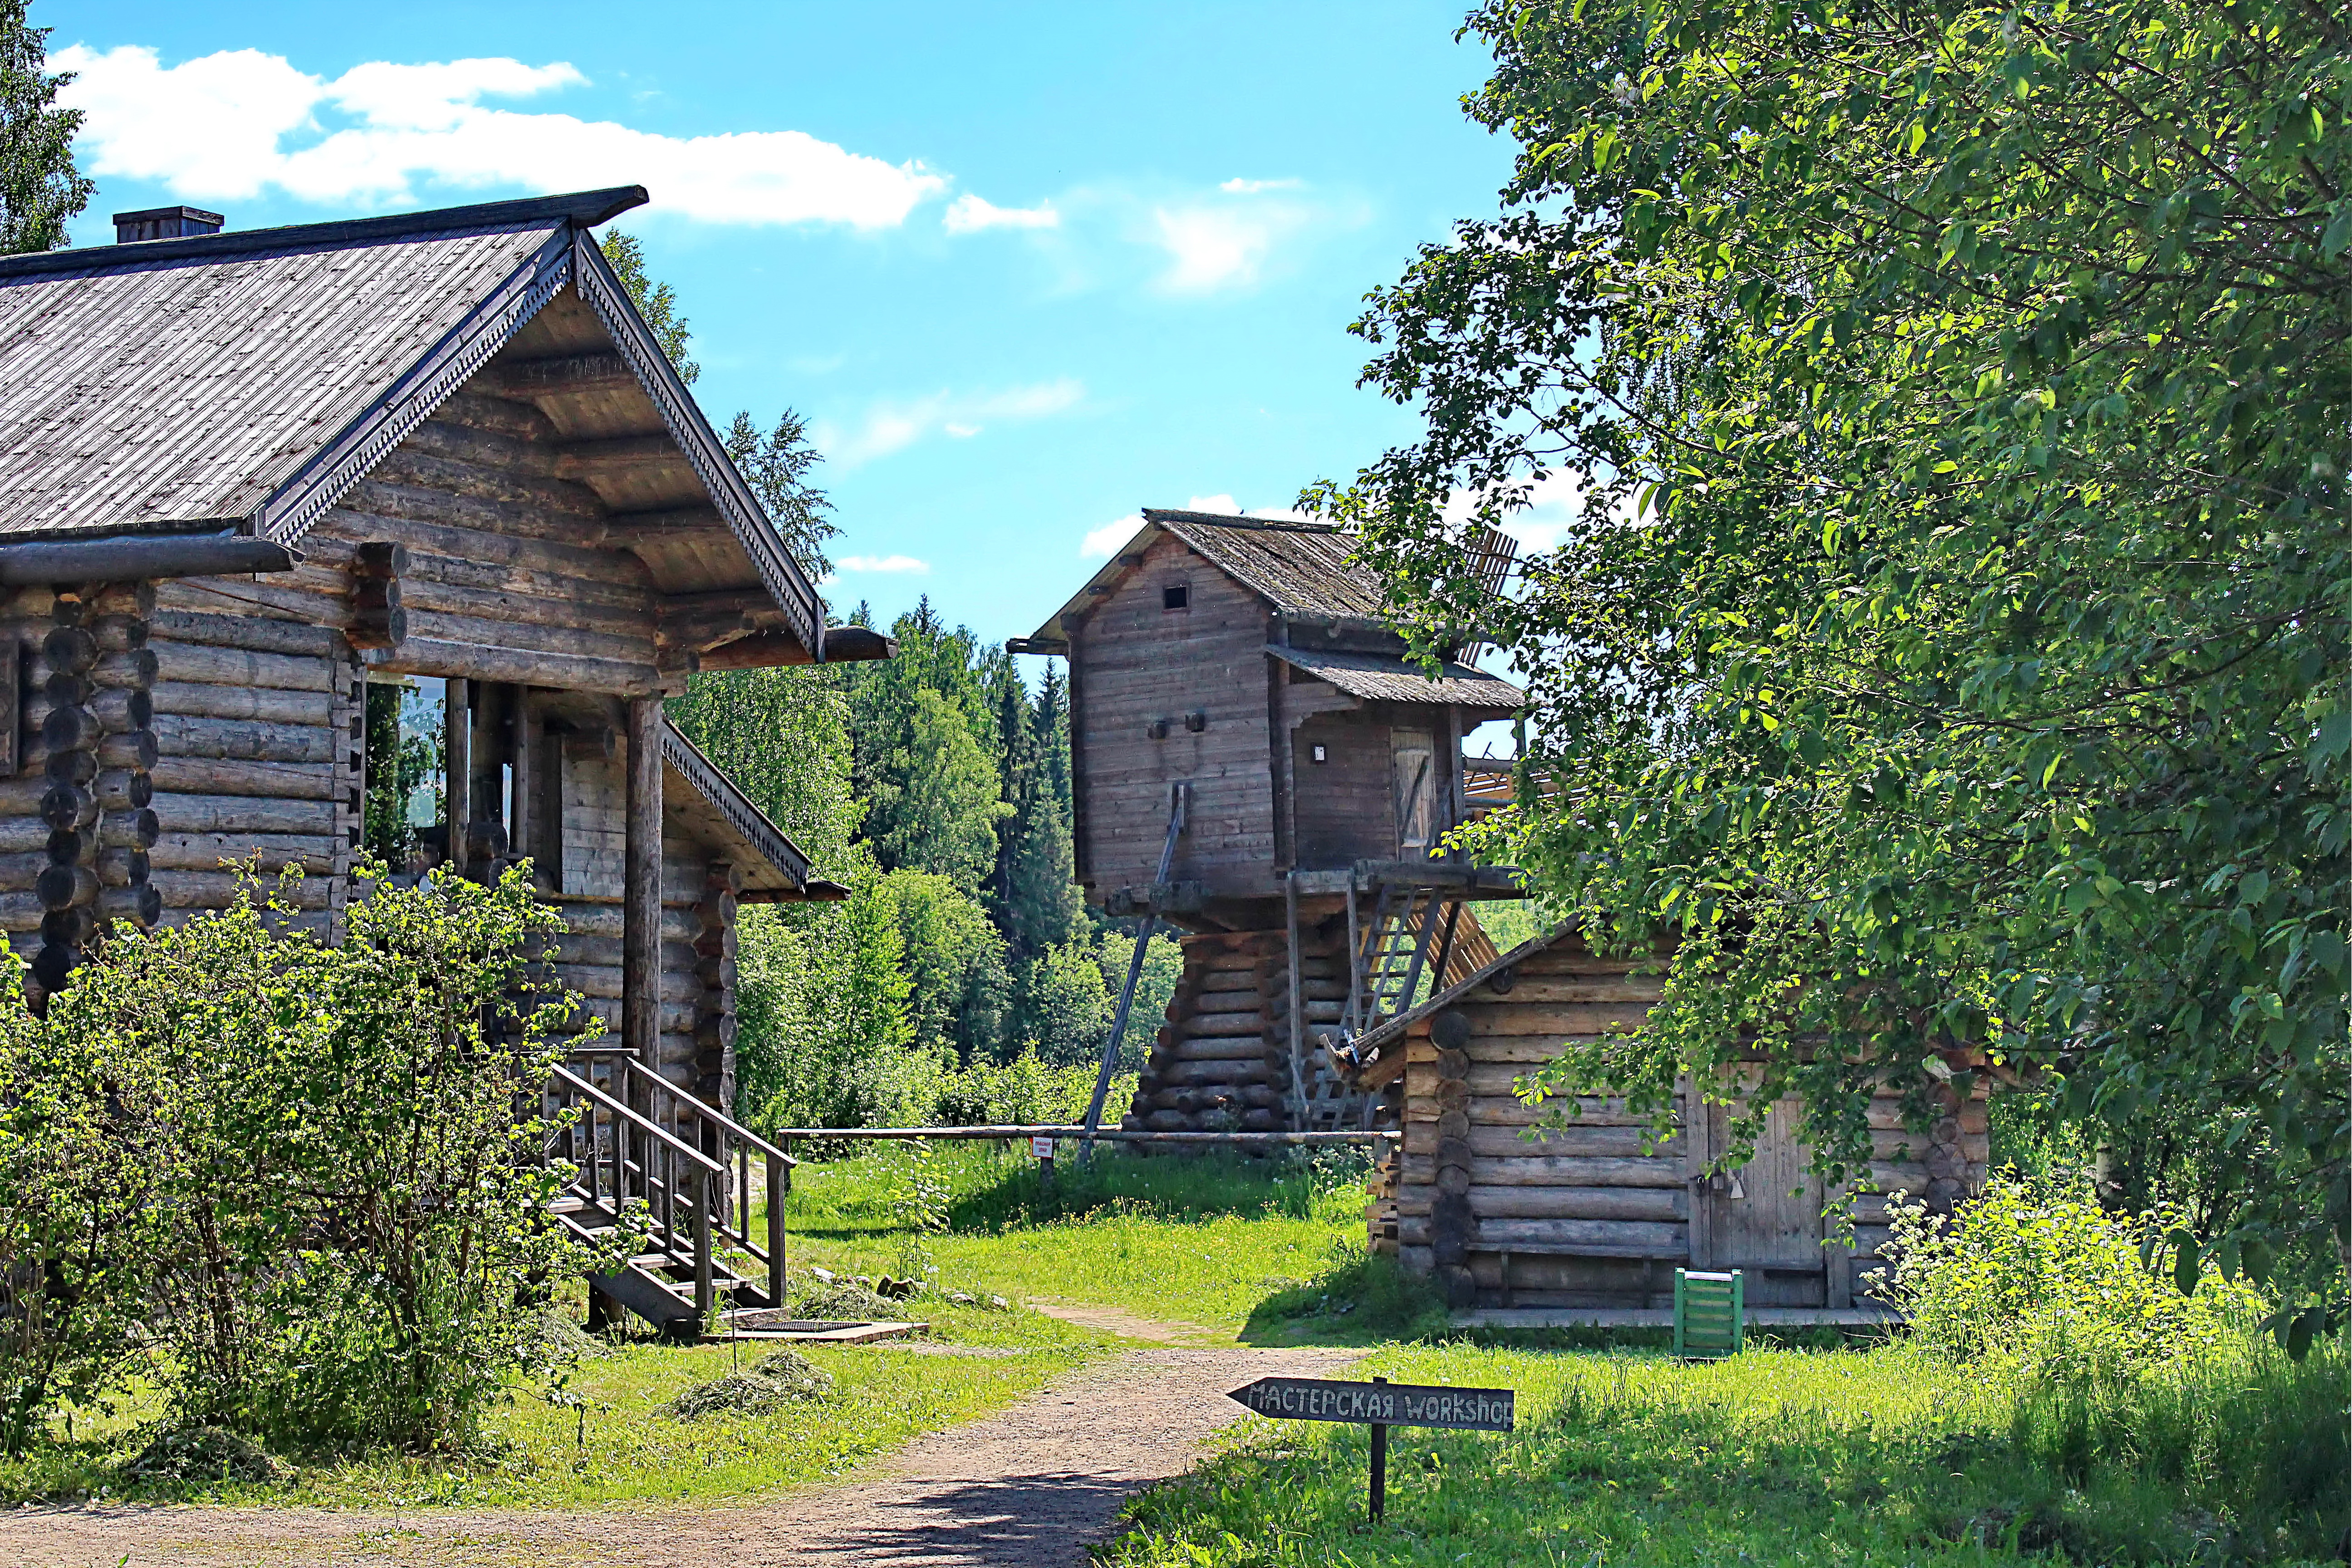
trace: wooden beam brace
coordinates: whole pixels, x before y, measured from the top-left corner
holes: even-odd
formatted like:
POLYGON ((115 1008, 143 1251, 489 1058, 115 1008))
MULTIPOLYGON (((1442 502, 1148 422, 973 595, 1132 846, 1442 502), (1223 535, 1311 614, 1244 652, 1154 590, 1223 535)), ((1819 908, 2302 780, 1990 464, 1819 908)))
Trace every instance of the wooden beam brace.
POLYGON ((541 358, 497 361, 486 368, 482 380, 492 394, 511 398, 531 399, 541 396, 643 389, 630 365, 617 353, 604 352, 541 358))
POLYGON ((558 448, 556 469, 559 477, 580 479, 657 468, 692 468, 685 454, 667 434, 649 434, 570 442, 558 448))
POLYGON ((734 537, 731 526, 716 509, 705 506, 609 514, 598 531, 597 542, 607 547, 630 548, 641 543, 654 543, 709 536, 734 537))

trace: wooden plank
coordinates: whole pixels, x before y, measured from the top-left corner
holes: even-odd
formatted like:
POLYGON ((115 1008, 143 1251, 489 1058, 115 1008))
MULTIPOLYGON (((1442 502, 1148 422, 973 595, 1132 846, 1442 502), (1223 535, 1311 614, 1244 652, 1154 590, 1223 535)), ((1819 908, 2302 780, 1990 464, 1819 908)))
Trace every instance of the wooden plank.
POLYGON ((327 658, 265 652, 250 648, 153 638, 147 646, 157 657, 157 680, 248 687, 331 694, 333 683, 331 665, 327 658))
POLYGON ((334 766, 331 763, 277 763, 228 759, 161 756, 151 772, 156 792, 196 795, 276 796, 296 801, 331 801, 335 793, 334 766))
MULTIPOLYGON (((158 868, 151 871, 150 881, 168 909, 224 909, 232 904, 242 883, 238 875, 227 872, 158 868)), ((310 876, 281 890, 276 875, 266 872, 259 880, 264 900, 278 897, 303 910, 326 910, 331 891, 328 879, 310 876)))
POLYGON ((180 831, 163 833, 148 851, 151 866, 161 869, 218 870, 224 861, 240 863, 255 859, 265 873, 273 873, 289 861, 314 874, 334 870, 346 842, 333 835, 271 833, 203 833, 180 831))
POLYGON ((331 832, 335 822, 335 804, 328 798, 289 798, 247 795, 164 793, 159 789, 151 804, 167 834, 294 835, 324 837, 331 832))
POLYGON ((272 723, 314 725, 327 723, 331 700, 320 693, 203 683, 158 681, 151 691, 155 714, 257 721, 272 723))
MULTIPOLYGON (((1478 1157, 1475 1168, 1476 1180, 1483 1184, 1525 1186, 1598 1186, 1686 1189, 1688 1184, 1678 1156, 1591 1156, 1550 1155, 1536 1152, 1536 1145, 1520 1145, 1525 1152, 1478 1157)), ((1437 1163, 1434 1155, 1406 1152, 1399 1167, 1403 1183, 1424 1184, 1436 1180, 1437 1163)))
MULTIPOLYGON (((1467 1097, 1466 1110, 1473 1126, 1524 1128, 1558 1114, 1566 1125, 1580 1127, 1619 1126, 1640 1127, 1647 1124, 1646 1119, 1625 1110, 1621 1100, 1585 1100, 1581 1115, 1570 1114, 1567 1100, 1549 1100, 1533 1107, 1507 1095, 1483 1095, 1473 1093, 1467 1097)), ((1408 1121, 1439 1115, 1444 1109, 1430 1096, 1410 1092, 1405 1109, 1408 1121)))
MULTIPOLYGON (((1643 1146, 1644 1130, 1628 1125, 1583 1125, 1545 1131, 1539 1142, 1523 1138, 1517 1129, 1472 1123, 1465 1140, 1474 1156, 1518 1157, 1533 1153, 1587 1158, 1648 1158, 1643 1146)), ((1403 1147, 1407 1153, 1435 1154, 1441 1141, 1433 1120, 1409 1120, 1403 1130, 1403 1147)), ((1660 1152, 1673 1157, 1680 1154, 1680 1140, 1669 1138, 1657 1145, 1660 1152)))
POLYGON ((169 755, 223 758, 266 762, 332 763, 338 750, 335 734, 322 723, 291 723, 157 712, 152 725, 159 752, 169 755))
MULTIPOLYGON (((1494 1249, 1515 1244, 1530 1247, 1555 1246, 1619 1247, 1675 1252, 1687 1249, 1687 1228, 1680 1223, 1599 1220, 1499 1218, 1479 1221, 1469 1244, 1475 1248, 1494 1249)), ((1404 1245, 1429 1245, 1432 1221, 1425 1215, 1399 1215, 1399 1241, 1404 1245)))
POLYGON ((369 658, 369 667, 393 673, 505 681, 561 689, 633 696, 660 689, 662 678, 650 663, 637 664, 501 647, 454 642, 414 635, 395 648, 369 658))
MULTIPOLYGON (((1474 1184, 1466 1190, 1473 1215, 1483 1220, 1489 1218, 1681 1222, 1688 1217, 1688 1194, 1680 1188, 1550 1186, 1547 1187, 1496 1186, 1474 1184)), ((1399 1195, 1400 1214, 1430 1214, 1438 1190, 1431 1185, 1404 1188, 1399 1195)))

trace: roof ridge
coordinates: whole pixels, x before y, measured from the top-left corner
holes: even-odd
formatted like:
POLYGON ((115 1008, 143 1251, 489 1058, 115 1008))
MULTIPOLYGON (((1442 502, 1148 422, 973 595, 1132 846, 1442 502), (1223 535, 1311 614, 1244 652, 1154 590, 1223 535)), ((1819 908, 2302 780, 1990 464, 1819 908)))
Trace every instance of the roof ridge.
POLYGON ((1293 519, 1251 517, 1239 514, 1223 514, 1176 509, 1147 508, 1141 509, 1141 515, 1150 522, 1168 521, 1271 531, 1337 534, 1348 531, 1340 525, 1293 519))
POLYGON ((592 227, 649 200, 648 193, 639 184, 359 218, 30 253, 0 258, 0 278, 58 271, 139 267, 160 261, 208 258, 259 251, 321 246, 352 246, 394 238, 562 220, 581 228, 592 227))

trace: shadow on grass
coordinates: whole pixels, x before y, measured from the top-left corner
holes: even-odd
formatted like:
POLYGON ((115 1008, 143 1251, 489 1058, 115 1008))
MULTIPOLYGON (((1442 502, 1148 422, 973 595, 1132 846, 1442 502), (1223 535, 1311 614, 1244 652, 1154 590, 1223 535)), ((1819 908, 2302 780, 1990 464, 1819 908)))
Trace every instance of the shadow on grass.
POLYGON ((1334 1263, 1309 1281, 1268 1294, 1250 1313, 1237 1337, 1241 1342, 1253 1345, 1321 1344, 1363 1347, 1396 1342, 1433 1341, 1450 1336, 1449 1319, 1440 1297, 1425 1278, 1404 1271, 1392 1258, 1349 1247, 1334 1263))

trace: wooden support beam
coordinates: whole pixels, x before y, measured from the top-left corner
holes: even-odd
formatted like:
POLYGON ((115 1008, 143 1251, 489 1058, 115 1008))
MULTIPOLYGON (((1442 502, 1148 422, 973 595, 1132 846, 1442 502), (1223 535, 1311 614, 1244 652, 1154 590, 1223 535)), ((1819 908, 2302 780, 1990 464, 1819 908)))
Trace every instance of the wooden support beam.
POLYGON ((529 400, 543 395, 560 395, 643 389, 635 373, 618 353, 598 352, 541 358, 497 361, 486 367, 477 384, 499 396, 529 400))
POLYGON ((605 546, 625 548, 639 544, 708 536, 733 536, 732 525, 714 507, 699 506, 613 513, 607 516, 597 531, 597 542, 605 546))
POLYGON ((667 433, 617 437, 565 443, 558 451, 556 470, 561 478, 589 480, 601 476, 633 473, 656 468, 690 468, 689 460, 667 433))
POLYGON ((640 1062, 658 1061, 660 1022, 660 951, 663 792, 664 768, 661 752, 663 710, 659 698, 633 698, 628 704, 625 731, 627 755, 625 860, 623 1044, 637 1051, 640 1062))

